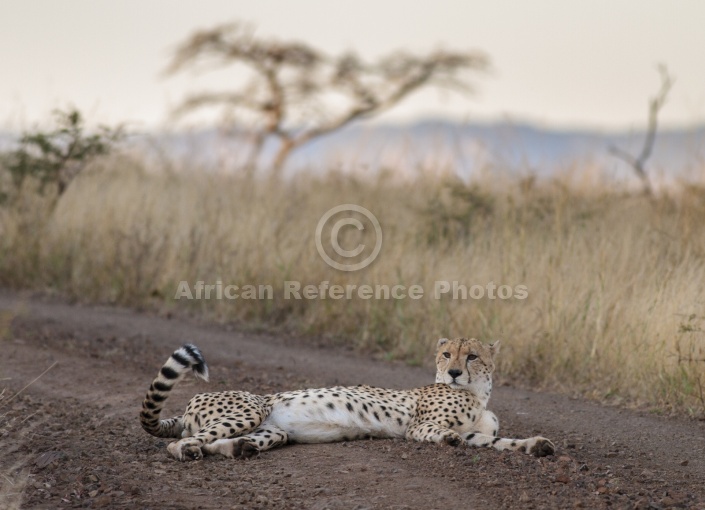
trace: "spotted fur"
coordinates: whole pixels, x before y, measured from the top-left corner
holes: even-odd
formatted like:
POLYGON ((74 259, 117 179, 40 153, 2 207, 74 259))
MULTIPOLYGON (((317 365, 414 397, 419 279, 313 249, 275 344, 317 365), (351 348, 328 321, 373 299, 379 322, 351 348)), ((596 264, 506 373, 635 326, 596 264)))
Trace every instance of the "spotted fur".
POLYGON ((232 458, 249 458, 266 450, 290 443, 322 443, 367 438, 399 438, 457 445, 461 444, 524 452, 537 456, 553 455, 554 447, 550 440, 538 436, 527 439, 510 439, 497 437, 499 424, 495 415, 486 409, 492 387, 493 359, 498 351, 498 343, 485 345, 475 339, 449 339, 438 340, 436 384, 409 390, 394 390, 364 386, 309 389, 262 395, 239 391, 230 391, 199 394, 191 399, 183 416, 165 420, 159 420, 159 414, 171 388, 191 369, 198 377, 207 378, 207 366, 196 346, 187 345, 173 353, 150 387, 140 415, 143 428, 151 434, 160 437, 182 437, 168 446, 169 453, 178 460, 199 459, 205 454, 217 454, 232 458))

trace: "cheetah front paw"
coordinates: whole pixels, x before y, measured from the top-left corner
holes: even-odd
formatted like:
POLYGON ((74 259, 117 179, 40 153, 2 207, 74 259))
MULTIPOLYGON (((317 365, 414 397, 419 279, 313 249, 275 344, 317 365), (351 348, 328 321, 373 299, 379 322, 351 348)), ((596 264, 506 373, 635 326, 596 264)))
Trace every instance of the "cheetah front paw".
POLYGON ((552 442, 548 439, 539 436, 529 439, 526 450, 528 454, 538 457, 542 457, 554 455, 555 451, 555 447, 552 442))

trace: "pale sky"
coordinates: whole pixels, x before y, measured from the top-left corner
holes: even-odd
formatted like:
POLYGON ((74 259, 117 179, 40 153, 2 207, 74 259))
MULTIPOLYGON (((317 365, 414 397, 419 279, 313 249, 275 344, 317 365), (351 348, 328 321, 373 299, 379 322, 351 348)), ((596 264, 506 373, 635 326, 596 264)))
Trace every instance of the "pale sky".
POLYGON ((677 81, 661 117, 664 125, 689 126, 705 122, 705 0, 416 0, 92 0, 0 0, 0 128, 23 129, 46 120, 52 109, 74 104, 102 123, 127 122, 144 128, 166 126, 169 110, 189 91, 204 89, 208 82, 189 74, 167 80, 160 75, 174 46, 194 30, 237 19, 252 23, 263 37, 301 40, 332 53, 353 49, 365 57, 374 57, 399 48, 421 51, 437 48, 482 50, 490 56, 494 71, 478 80, 478 94, 468 99, 430 91, 418 94, 380 119, 395 122, 427 117, 448 117, 472 121, 513 120, 535 122, 547 127, 640 128, 645 124, 647 99, 660 87, 656 64, 665 63, 677 81))

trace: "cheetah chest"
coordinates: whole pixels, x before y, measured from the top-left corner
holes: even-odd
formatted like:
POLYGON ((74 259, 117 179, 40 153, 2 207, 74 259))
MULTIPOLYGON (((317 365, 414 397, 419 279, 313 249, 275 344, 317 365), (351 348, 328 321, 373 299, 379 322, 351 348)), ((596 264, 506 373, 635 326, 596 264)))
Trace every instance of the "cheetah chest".
POLYGON ((473 430, 485 407, 473 393, 452 389, 442 384, 437 384, 420 389, 416 412, 415 421, 420 422, 432 422, 443 427, 449 428, 459 433, 469 432, 473 430))

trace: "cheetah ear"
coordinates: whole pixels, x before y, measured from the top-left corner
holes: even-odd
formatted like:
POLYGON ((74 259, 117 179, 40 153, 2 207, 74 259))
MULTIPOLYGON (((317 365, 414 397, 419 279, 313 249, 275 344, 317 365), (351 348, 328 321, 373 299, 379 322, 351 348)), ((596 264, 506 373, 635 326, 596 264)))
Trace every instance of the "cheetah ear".
POLYGON ((493 358, 499 353, 500 349, 500 345, 501 341, 497 340, 489 345, 490 353, 493 358))
POLYGON ((437 349, 441 347, 441 346, 445 344, 450 340, 447 338, 440 338, 437 343, 437 349))

